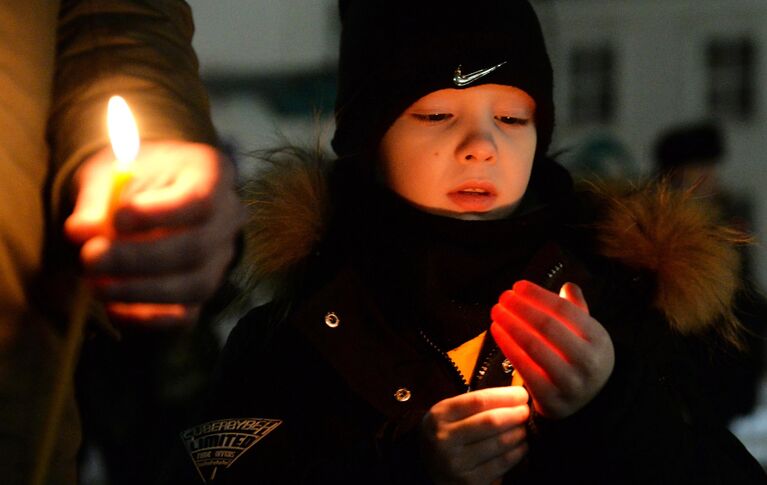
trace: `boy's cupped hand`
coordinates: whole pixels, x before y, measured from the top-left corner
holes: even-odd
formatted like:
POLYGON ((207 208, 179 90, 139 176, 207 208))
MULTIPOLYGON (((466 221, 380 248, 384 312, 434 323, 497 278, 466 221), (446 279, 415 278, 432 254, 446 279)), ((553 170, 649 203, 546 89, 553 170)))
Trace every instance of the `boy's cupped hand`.
POLYGON ((445 399, 434 405, 424 417, 421 427, 421 452, 432 480, 440 484, 456 483, 485 485, 503 476, 507 471, 520 462, 527 452, 526 433, 525 427, 530 411, 527 404, 529 396, 524 387, 509 387, 491 388, 470 392, 445 399))
POLYGON ((567 282, 558 295, 528 281, 518 281, 511 289, 504 292, 491 312, 492 319, 491 332, 497 343, 522 377, 533 399, 536 412, 547 418, 556 419, 567 417, 582 408, 596 396, 605 385, 614 368, 614 348, 609 335, 603 326, 589 315, 587 304, 579 286, 567 282))

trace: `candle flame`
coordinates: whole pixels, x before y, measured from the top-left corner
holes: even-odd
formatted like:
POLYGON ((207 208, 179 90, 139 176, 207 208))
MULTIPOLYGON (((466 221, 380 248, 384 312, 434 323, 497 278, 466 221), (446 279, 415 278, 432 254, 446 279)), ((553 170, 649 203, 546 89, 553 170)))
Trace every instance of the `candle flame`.
POLYGON ((135 120, 127 103, 121 96, 113 96, 109 99, 107 120, 109 136, 114 154, 117 160, 118 170, 126 171, 138 154, 140 143, 138 129, 135 120))

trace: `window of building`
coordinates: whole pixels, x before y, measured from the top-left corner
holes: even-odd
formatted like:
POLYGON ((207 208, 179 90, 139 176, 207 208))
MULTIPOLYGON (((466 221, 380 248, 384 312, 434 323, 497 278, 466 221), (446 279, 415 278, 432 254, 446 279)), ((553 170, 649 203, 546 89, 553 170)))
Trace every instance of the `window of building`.
POLYGON ((752 39, 745 37, 737 38, 723 38, 710 41, 706 51, 706 58, 708 77, 707 106, 710 112, 714 116, 746 121, 751 120, 755 112, 756 101, 755 78, 756 49, 752 39))
POLYGON ((575 47, 570 53, 569 65, 570 77, 570 91, 569 100, 570 118, 573 123, 604 124, 615 120, 616 108, 616 64, 613 49, 606 43, 596 45, 575 47))

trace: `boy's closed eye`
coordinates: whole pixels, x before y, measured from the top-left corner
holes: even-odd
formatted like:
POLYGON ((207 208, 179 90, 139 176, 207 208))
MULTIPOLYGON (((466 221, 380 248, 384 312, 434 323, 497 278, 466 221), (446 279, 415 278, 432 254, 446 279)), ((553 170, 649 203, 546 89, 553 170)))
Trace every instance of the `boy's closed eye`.
MULTIPOLYGON (((413 113, 412 116, 417 120, 429 123, 434 123, 448 120, 453 118, 455 116, 450 113, 413 113)), ((529 119, 515 116, 496 116, 495 119, 504 124, 511 125, 519 125, 524 126, 529 123, 529 119)))
POLYGON ((496 116, 495 118, 502 123, 509 125, 519 125, 524 126, 528 124, 530 120, 526 118, 524 118, 513 116, 496 116))
POLYGON ((453 115, 449 113, 413 113, 412 115, 416 120, 432 123, 449 120, 449 119, 453 118, 453 115))

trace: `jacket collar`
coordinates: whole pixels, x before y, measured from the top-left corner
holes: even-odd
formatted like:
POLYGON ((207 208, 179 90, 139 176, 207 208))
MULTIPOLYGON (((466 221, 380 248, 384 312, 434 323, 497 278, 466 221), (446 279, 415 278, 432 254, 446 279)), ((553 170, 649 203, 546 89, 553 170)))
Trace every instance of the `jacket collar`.
MULTIPOLYGON (((653 306, 661 312, 674 330, 683 334, 703 333, 713 329, 733 341, 739 324, 732 314, 733 297, 739 286, 739 255, 735 245, 748 238, 719 222, 716 210, 690 193, 672 191, 668 184, 649 182, 638 186, 614 185, 589 183, 579 187, 578 194, 597 215, 595 220, 588 220, 586 230, 594 233, 598 254, 634 270, 650 274, 654 284, 653 306)), ((334 163, 314 153, 292 147, 285 150, 271 152, 263 161, 265 167, 257 178, 245 185, 244 196, 250 210, 250 221, 246 228, 246 273, 255 280, 289 281, 299 279, 304 264, 311 259, 322 241, 328 238, 329 222, 333 213, 328 185, 328 176, 334 163)))

